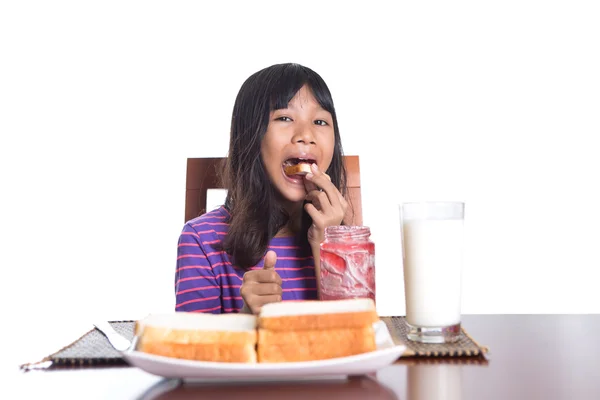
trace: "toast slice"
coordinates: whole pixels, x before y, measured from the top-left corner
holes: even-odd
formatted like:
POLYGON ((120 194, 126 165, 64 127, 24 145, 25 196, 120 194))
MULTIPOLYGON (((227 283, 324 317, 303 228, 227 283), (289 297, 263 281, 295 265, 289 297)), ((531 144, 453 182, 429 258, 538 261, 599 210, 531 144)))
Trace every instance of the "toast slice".
POLYGON ((366 326, 358 328, 332 329, 319 330, 271 331, 263 329, 259 330, 258 360, 262 363, 311 361, 351 356, 376 350, 375 336, 373 326, 366 326))
POLYGON ((370 299, 351 299, 347 300, 283 302, 268 304, 262 307, 258 320, 258 363, 311 361, 350 356, 376 350, 374 325, 379 319, 374 302, 370 299))
POLYGON ((345 328, 355 328, 375 324, 379 319, 374 302, 367 298, 355 299, 320 301, 291 301, 267 304, 263 306, 258 317, 258 324, 259 328, 271 330, 311 330, 345 328))
POLYGON ((299 164, 284 167, 284 171, 288 176, 299 175, 305 175, 309 173, 311 173, 311 168, 310 164, 304 163, 297 163, 299 164))
POLYGON ((137 349, 142 352, 163 356, 190 360, 220 362, 251 363, 257 363, 256 347, 257 341, 257 320, 256 316, 245 314, 212 314, 180 312, 163 314, 155 314, 148 316, 137 323, 135 329, 139 339, 137 349))

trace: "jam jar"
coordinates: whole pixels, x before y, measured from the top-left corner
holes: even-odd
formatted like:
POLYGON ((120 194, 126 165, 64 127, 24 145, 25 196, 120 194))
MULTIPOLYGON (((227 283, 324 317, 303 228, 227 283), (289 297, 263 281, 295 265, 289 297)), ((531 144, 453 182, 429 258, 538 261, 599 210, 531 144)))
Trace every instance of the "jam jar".
POLYGON ((320 246, 320 262, 319 291, 321 300, 334 300, 356 298, 370 298, 375 302, 375 245, 370 239, 370 228, 365 226, 340 226, 326 227, 324 240, 320 246))

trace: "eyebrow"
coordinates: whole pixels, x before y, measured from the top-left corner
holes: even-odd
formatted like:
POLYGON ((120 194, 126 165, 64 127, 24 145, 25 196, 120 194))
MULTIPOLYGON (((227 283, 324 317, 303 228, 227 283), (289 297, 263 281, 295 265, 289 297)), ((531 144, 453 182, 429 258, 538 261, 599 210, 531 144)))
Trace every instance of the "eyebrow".
MULTIPOLYGON (((313 108, 317 111, 322 111, 330 113, 328 112, 330 111, 325 110, 321 105, 317 103, 316 107, 313 108)), ((273 110, 274 111, 280 110, 283 109, 290 109, 295 110, 298 108, 288 103, 287 107, 273 110)))

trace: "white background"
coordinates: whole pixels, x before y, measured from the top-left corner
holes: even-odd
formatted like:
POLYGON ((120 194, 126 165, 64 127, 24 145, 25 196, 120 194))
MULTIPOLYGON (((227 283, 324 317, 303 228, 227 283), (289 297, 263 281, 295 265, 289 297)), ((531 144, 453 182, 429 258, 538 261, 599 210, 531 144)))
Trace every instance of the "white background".
MULTIPOLYGON (((247 76, 273 63, 296 62, 313 68, 326 80, 334 96, 346 155, 360 155, 364 222, 371 227, 377 248, 377 298, 380 314, 404 314, 404 305, 397 203, 418 200, 465 200, 467 248, 463 279, 463 313, 599 313, 600 305, 598 290, 600 205, 600 144, 600 11, 596 1, 333 2, 305 1, 297 2, 101 1, 3 2, 0 8, 0 51, 1 303, 16 340, 24 342, 59 330, 59 323, 87 324, 96 319, 132 319, 174 308, 174 276, 177 238, 184 224, 185 167, 187 157, 226 156, 231 112, 236 93, 247 76)), ((58 349, 47 343, 40 357, 58 349)))

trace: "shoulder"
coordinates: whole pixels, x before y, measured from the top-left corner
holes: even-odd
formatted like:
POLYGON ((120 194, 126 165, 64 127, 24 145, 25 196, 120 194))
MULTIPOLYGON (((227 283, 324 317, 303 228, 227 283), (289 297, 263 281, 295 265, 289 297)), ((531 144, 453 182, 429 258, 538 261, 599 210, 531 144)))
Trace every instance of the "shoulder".
POLYGON ((225 209, 218 208, 186 222, 178 240, 178 262, 184 263, 190 261, 203 263, 201 259, 205 259, 208 264, 215 262, 220 262, 222 243, 227 233, 228 223, 228 215, 225 209), (213 259, 208 257, 218 257, 219 261, 213 259))
POLYGON ((179 244, 186 243, 200 245, 205 251, 210 252, 217 248, 227 234, 229 217, 227 211, 224 207, 220 207, 186 222, 180 235, 179 244))
POLYGON ((229 225, 228 221, 229 217, 228 211, 222 206, 186 222, 184 227, 184 231, 190 231, 199 234, 204 232, 211 231, 222 233, 226 232, 229 225))

